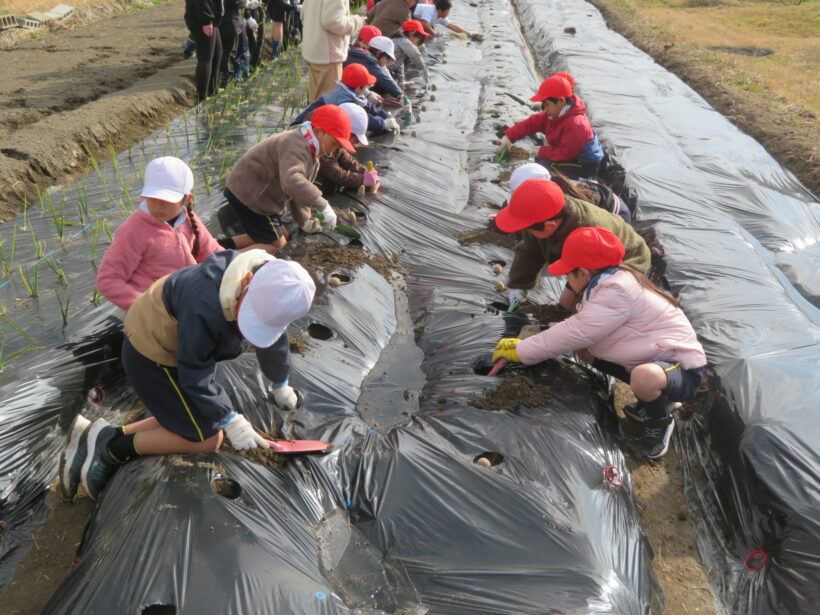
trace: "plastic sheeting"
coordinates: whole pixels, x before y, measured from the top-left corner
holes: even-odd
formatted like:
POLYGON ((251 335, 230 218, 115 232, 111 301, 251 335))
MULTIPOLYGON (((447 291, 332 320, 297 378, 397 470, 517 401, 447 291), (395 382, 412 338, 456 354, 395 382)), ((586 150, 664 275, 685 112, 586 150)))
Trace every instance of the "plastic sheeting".
MULTIPOLYGON (((90 523, 75 567, 43 611, 50 614, 290 613, 439 614, 647 613, 661 602, 650 568, 650 550, 638 522, 624 460, 609 429, 606 381, 568 362, 552 361, 536 369, 518 368, 550 386, 551 398, 538 407, 489 413, 467 405, 501 380, 476 374, 475 365, 499 336, 518 330, 526 319, 493 310, 495 279, 489 261, 511 262, 511 250, 486 244, 458 245, 457 234, 483 225, 490 210, 480 206, 503 198, 496 167, 486 164, 496 119, 478 109, 505 100, 506 73, 494 80, 484 72, 488 63, 516 64, 522 81, 532 81, 520 36, 508 27, 502 46, 465 44, 429 45, 440 61, 432 69, 436 100, 429 97, 412 129, 418 136, 384 137, 364 154, 380 167, 386 189, 374 199, 339 196, 334 205, 355 208, 368 216, 360 228, 365 248, 397 259, 407 273, 390 284, 367 265, 350 273, 351 282, 332 289, 321 280, 312 312, 293 326, 304 332, 327 327, 319 337, 305 336, 307 352, 294 356, 293 382, 304 394, 304 409, 274 415, 285 436, 333 440, 335 450, 322 457, 289 458, 280 468, 265 467, 232 454, 138 459, 115 474, 90 523), (481 453, 492 453, 497 465, 486 469, 473 462, 481 453)), ((250 356, 224 365, 219 374, 238 403, 262 427, 272 418, 250 356)), ((461 13, 458 20, 471 29, 494 22, 498 5, 461 13)), ((327 238, 296 238, 291 253, 314 248, 327 238)), ((555 281, 540 286, 535 296, 555 299, 559 286, 555 281)))
POLYGON ((546 72, 565 70, 572 74, 610 157, 639 201, 642 225, 652 225, 656 244, 661 250, 667 283, 680 297, 713 366, 712 393, 697 400, 695 419, 679 429, 678 445, 686 469, 689 505, 695 512, 701 556, 727 613, 816 613, 820 599, 820 474, 820 421, 816 420, 820 401, 820 317, 817 276, 820 251, 820 203, 757 143, 709 106, 700 96, 618 35, 610 31, 595 8, 582 1, 516 0, 525 29, 546 72), (570 24, 579 33, 574 36, 563 32, 570 24))

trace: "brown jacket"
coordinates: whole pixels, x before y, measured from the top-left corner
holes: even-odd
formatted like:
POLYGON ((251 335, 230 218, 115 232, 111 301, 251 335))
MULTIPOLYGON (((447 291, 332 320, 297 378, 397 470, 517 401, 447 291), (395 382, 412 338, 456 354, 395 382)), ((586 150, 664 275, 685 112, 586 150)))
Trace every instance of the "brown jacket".
POLYGON ((358 189, 363 184, 366 167, 360 163, 347 151, 340 147, 334 154, 323 156, 320 160, 320 169, 319 174, 325 179, 339 187, 354 189, 358 189))
POLYGON ((546 239, 539 239, 524 231, 522 240, 515 247, 515 256, 510 268, 508 287, 519 289, 529 289, 533 288, 543 267, 554 262, 560 258, 565 239, 574 229, 586 227, 601 227, 609 230, 619 237, 625 248, 625 255, 623 263, 645 274, 650 264, 650 251, 643 239, 620 217, 582 200, 566 196, 565 205, 566 216, 561 225, 552 236, 546 239))
POLYGON ((402 24, 412 18, 410 10, 405 0, 382 0, 367 13, 366 22, 380 29, 383 35, 387 37, 398 37, 403 35, 402 30, 402 24))
POLYGON ((178 325, 176 319, 171 316, 165 306, 163 297, 164 285, 170 274, 158 279, 135 301, 126 313, 124 326, 126 335, 134 348, 143 356, 161 365, 173 367, 177 366, 177 355, 178 325))
POLYGON ((319 168, 318 159, 312 154, 309 143, 297 128, 270 136, 252 147, 241 157, 226 179, 226 187, 246 206, 253 212, 264 215, 281 215, 289 203, 294 218, 300 225, 312 217, 312 210, 322 210, 326 203, 319 188, 314 184, 319 168))

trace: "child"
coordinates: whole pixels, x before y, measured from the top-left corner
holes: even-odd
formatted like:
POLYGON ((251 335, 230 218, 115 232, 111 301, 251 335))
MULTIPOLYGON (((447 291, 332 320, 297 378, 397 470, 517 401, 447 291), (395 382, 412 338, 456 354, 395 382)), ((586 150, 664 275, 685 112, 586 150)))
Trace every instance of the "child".
POLYGON ((512 143, 527 136, 542 132, 546 135, 548 144, 538 149, 536 159, 552 170, 556 170, 573 179, 594 177, 603 156, 603 151, 585 113, 586 109, 582 100, 576 95, 572 94, 572 86, 569 81, 559 74, 555 74, 545 80, 541 85, 537 94, 529 100, 542 103, 542 111, 515 125, 508 129, 501 141, 501 148, 510 147, 512 143))
POLYGON ((456 24, 449 21, 448 16, 451 10, 452 4, 451 0, 436 0, 435 4, 426 4, 419 2, 416 6, 413 13, 413 17, 420 21, 425 31, 431 35, 435 33, 435 25, 440 24, 459 34, 463 35, 462 38, 466 38, 469 34, 467 30, 456 24))
POLYGON ((412 19, 411 8, 415 5, 417 0, 381 0, 367 12, 366 23, 378 27, 384 36, 391 38, 401 36, 401 25, 407 20, 412 19))
POLYGON ((376 89, 382 94, 396 98, 403 97, 403 91, 384 67, 390 62, 395 60, 393 41, 385 36, 376 36, 370 39, 367 49, 360 49, 353 46, 349 46, 347 59, 342 64, 346 67, 352 64, 362 64, 376 79, 376 89))
MULTIPOLYGON (((623 219, 592 204, 564 194, 556 183, 542 178, 525 180, 513 193, 509 204, 496 215, 495 224, 502 232, 509 233, 524 231, 523 238, 515 247, 515 255, 509 273, 508 288, 508 300, 523 302, 527 290, 534 286, 543 267, 559 259, 565 241, 571 232, 578 228, 593 226, 605 228, 619 237, 626 250, 625 264, 642 273, 648 270, 650 263, 650 251, 643 239, 623 219)), ((568 283, 559 300, 560 305, 570 311, 574 311, 579 298, 568 283)))
POLYGON ((387 65, 387 68, 395 78, 400 87, 404 87, 405 69, 407 67, 424 73, 426 80, 426 64, 419 48, 430 34, 426 32, 418 20, 409 20, 402 25, 404 36, 393 39, 395 51, 395 60, 387 65))
POLYGON ((366 25, 361 28, 357 37, 352 46, 364 50, 366 50, 371 39, 377 36, 381 36, 382 32, 375 26, 366 25))
POLYGON ((551 275, 568 275, 569 283, 582 299, 577 314, 528 339, 505 338, 498 342, 492 361, 502 358, 527 364, 534 364, 572 351, 595 368, 629 383, 639 402, 629 410, 629 417, 643 425, 639 443, 640 452, 649 459, 658 459, 667 452, 675 421, 666 409, 669 401, 687 401, 693 398, 704 376, 706 357, 691 325, 673 297, 660 290, 642 274, 623 264, 625 249, 619 238, 607 229, 586 227, 573 230, 564 243, 560 259, 549 266, 551 275))
POLYGON ((356 153, 350 141, 350 119, 337 105, 326 105, 315 110, 311 121, 303 123, 300 127, 273 135, 255 145, 242 156, 227 177, 224 194, 247 234, 219 240, 223 246, 240 249, 261 248, 272 254, 287 244, 281 218, 288 206, 294 218, 304 232, 315 233, 322 230, 322 223, 331 228, 337 225, 337 216, 314 183, 319 169, 319 158, 342 147, 352 153, 356 153), (324 217, 323 222, 313 215, 314 210, 321 211, 324 217))
POLYGON ((97 288, 104 297, 125 311, 157 279, 184 267, 201 262, 210 255, 222 249, 192 209, 193 173, 184 161, 174 157, 160 157, 150 162, 146 168, 139 209, 130 215, 115 233, 114 240, 104 256, 97 275, 97 288))
MULTIPOLYGON (((333 194, 337 188, 357 190, 361 187, 372 187, 377 191, 381 182, 376 171, 370 171, 355 158, 340 147, 335 153, 325 155, 320 160, 320 167, 319 176, 324 194, 333 194)), ((347 102, 339 106, 351 119, 351 140, 365 146, 369 145, 366 135, 368 124, 368 118, 363 108, 354 103, 347 102)))
POLYGON ((566 195, 594 204, 603 209, 624 219, 627 224, 632 224, 632 215, 626 204, 619 196, 615 194, 609 186, 591 179, 581 179, 574 181, 556 171, 552 171, 551 180, 559 185, 566 195))
POLYGON ((281 408, 296 409, 298 394, 288 385, 289 361, 288 323, 308 313, 316 288, 308 273, 295 261, 277 260, 260 249, 241 254, 234 251, 217 252, 202 263, 160 278, 134 303, 126 316, 122 363, 130 383, 153 417, 116 428, 101 418, 90 424, 81 414, 74 420, 60 464, 61 490, 66 499, 74 498, 80 482, 90 497, 96 500, 119 465, 145 454, 195 453, 218 451, 225 435, 235 450, 268 447, 264 439, 257 434, 250 422, 233 408, 230 398, 215 379, 216 362, 235 358, 252 347, 255 351, 263 374, 273 382, 273 398, 281 408))
POLYGON ((368 87, 376 82, 376 78, 372 76, 362 64, 350 64, 344 68, 341 79, 334 90, 320 97, 295 118, 291 125, 300 124, 311 117, 314 110, 326 104, 341 105, 348 102, 357 104, 363 108, 368 118, 367 130, 376 133, 381 133, 388 130, 397 135, 400 131, 400 127, 397 121, 385 111, 368 102, 367 97, 368 87))

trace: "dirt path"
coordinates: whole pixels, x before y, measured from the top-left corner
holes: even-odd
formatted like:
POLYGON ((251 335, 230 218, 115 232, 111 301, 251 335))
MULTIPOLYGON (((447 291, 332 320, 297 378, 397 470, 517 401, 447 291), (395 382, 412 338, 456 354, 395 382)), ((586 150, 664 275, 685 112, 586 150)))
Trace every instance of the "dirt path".
POLYGON ((48 186, 68 180, 85 170, 87 159, 84 146, 89 148, 97 158, 108 158, 109 146, 118 151, 139 140, 190 105, 194 61, 182 61, 182 45, 187 31, 183 23, 184 2, 175 1, 86 23, 79 19, 69 22, 59 31, 37 33, 37 38, 21 39, 11 47, 0 49, 3 77, 0 81, 0 221, 19 213, 23 201, 31 202, 36 196, 35 185, 48 186))

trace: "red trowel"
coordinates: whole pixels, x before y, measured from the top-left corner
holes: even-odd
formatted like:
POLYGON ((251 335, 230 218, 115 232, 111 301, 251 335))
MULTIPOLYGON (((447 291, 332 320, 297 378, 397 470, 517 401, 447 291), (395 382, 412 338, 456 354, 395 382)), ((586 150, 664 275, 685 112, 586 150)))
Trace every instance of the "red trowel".
MULTIPOLYGON (((540 329, 539 325, 529 324, 522 327, 519 333, 518 338, 523 340, 533 335, 540 333, 540 329)), ((493 367, 487 375, 490 376, 495 376, 504 366, 509 361, 505 358, 500 358, 494 363, 493 367)))
POLYGON ((273 451, 282 454, 326 453, 333 448, 333 444, 328 442, 313 440, 265 440, 273 451))

